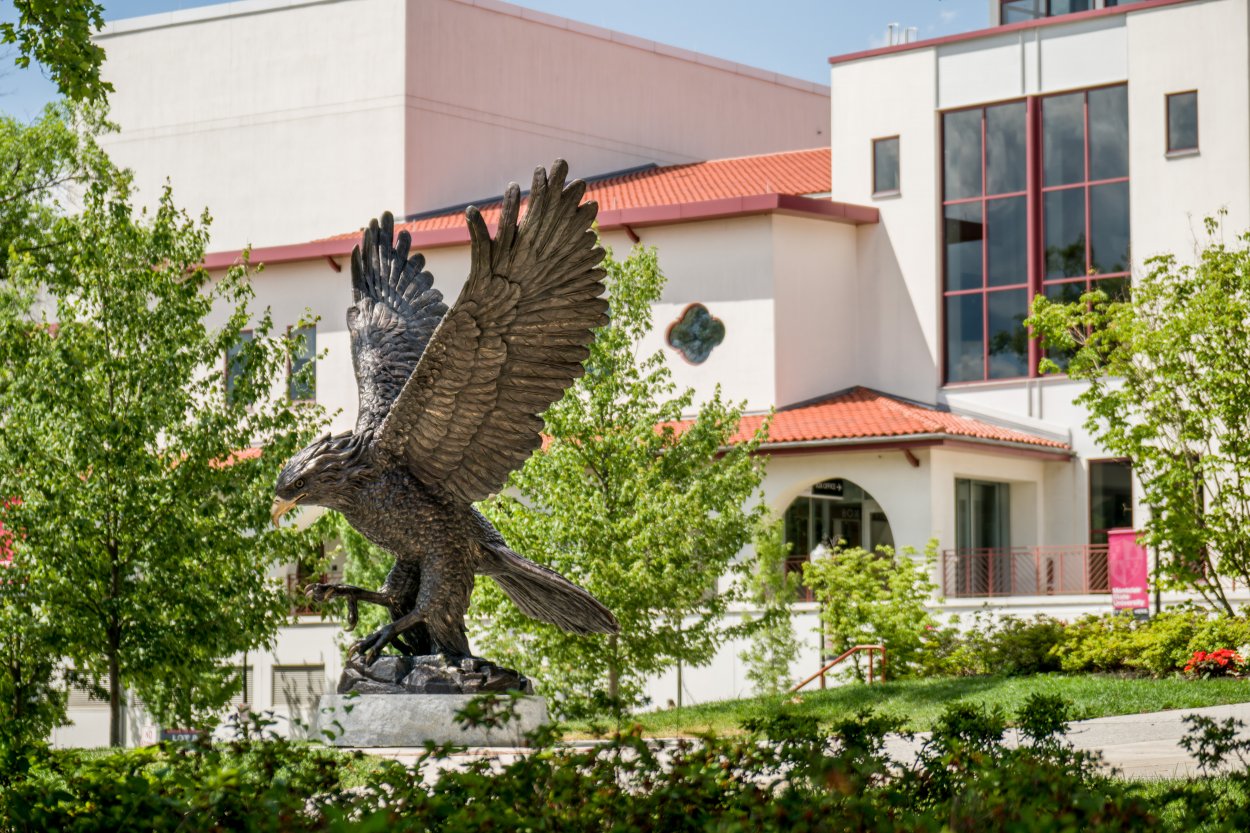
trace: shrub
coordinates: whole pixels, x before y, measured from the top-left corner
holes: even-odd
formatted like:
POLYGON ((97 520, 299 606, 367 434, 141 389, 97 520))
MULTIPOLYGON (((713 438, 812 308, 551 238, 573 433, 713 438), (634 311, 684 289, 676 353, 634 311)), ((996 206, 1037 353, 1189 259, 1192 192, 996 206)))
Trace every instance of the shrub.
POLYGON ((1227 648, 1214 651, 1209 653, 1201 650, 1195 651, 1188 663, 1184 667, 1183 671, 1188 675, 1204 678, 1227 676, 1238 676, 1246 670, 1246 661, 1239 653, 1227 648))
POLYGON ((1107 672, 1122 671, 1132 667, 1130 663, 1137 653, 1139 642, 1136 636, 1137 623, 1131 614, 1088 615, 1067 626, 1063 640, 1055 649, 1062 670, 1069 672, 1107 672))
POLYGON ((831 733, 784 711, 749 725, 746 737, 687 740, 661 747, 629 732, 590 748, 557 747, 551 729, 535 732, 536 754, 448 767, 450 748, 431 747, 411 769, 393 761, 361 758, 282 740, 162 746, 97 754, 54 752, 37 771, 0 795, 0 829, 81 832, 104 830, 302 832, 429 831, 437 833, 484 830, 583 831, 839 831, 843 830, 1101 832, 1157 829, 1159 822, 1146 802, 1100 771, 1096 755, 1072 750, 1063 739, 1068 707, 1054 698, 1034 697, 1016 717, 1023 738, 1018 746, 1004 744, 1006 715, 971 704, 951 705, 913 759, 888 757, 885 736, 898 728, 895 722, 863 712, 840 722, 831 733))
POLYGON ((821 618, 829 651, 838 654, 857 644, 880 643, 886 645, 890 672, 894 677, 914 674, 920 667, 924 634, 936 623, 926 608, 938 590, 930 577, 930 567, 936 556, 936 541, 930 541, 923 560, 917 559, 915 549, 907 548, 896 554, 892 548, 881 546, 872 552, 859 548, 838 548, 826 558, 820 558, 804 565, 803 580, 821 604, 821 618))

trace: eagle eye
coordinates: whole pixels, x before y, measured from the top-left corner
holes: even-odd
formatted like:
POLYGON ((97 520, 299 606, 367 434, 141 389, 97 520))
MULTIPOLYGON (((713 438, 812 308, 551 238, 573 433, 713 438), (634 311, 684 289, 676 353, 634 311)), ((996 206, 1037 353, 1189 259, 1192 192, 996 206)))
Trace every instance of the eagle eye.
POLYGON ((301 478, 296 480, 294 484, 293 484, 295 489, 301 489, 304 487, 305 483, 304 479, 301 478))

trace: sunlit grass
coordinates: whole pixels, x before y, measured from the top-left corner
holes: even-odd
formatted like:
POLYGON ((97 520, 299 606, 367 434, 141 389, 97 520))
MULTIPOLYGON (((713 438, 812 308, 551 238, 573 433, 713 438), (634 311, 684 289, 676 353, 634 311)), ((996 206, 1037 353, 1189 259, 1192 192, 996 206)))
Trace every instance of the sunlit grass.
MULTIPOLYGON (((745 720, 770 716, 784 705, 791 713, 814 717, 823 723, 832 723, 866 708, 904 720, 907 730, 927 731, 948 703, 967 702, 1001 707, 1009 717, 1014 715, 1032 693, 1057 695, 1071 702, 1077 719, 1217 705, 1250 701, 1250 681, 1229 679, 1190 680, 1179 678, 1156 679, 1105 675, 1052 675, 1021 677, 979 677, 911 679, 877 684, 853 683, 825 690, 813 689, 794 694, 723 701, 637 714, 629 720, 642 726, 644 735, 658 737, 690 736, 711 731, 721 734, 740 732, 745 720)), ((591 726, 574 724, 566 738, 590 737, 591 726)))

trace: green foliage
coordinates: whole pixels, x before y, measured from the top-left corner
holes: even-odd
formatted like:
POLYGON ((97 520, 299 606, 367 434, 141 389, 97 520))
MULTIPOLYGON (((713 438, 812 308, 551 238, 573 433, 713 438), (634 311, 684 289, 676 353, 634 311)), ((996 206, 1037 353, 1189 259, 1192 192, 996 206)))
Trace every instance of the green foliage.
POLYGON ((992 675, 1019 676, 1047 673, 1061 670, 1056 648, 1065 639, 1066 625, 1054 618, 1039 614, 1030 620, 1010 616, 996 617, 976 617, 971 627, 960 630, 957 617, 952 617, 952 624, 935 628, 925 634, 921 664, 925 673, 960 676, 992 675))
MULTIPOLYGON (((827 557, 814 559, 804 566, 803 580, 821 604, 820 616, 828 651, 835 656, 858 644, 884 644, 887 650, 889 673, 897 677, 914 673, 919 670, 924 636, 936 623, 926 607, 934 601, 938 589, 931 578, 931 567, 936 557, 936 541, 930 541, 921 560, 914 548, 905 548, 897 554, 891 547, 881 546, 872 552, 859 548, 838 548, 827 557)), ((856 664, 856 672, 862 677, 862 669, 856 664)))
POLYGON ((64 213, 63 199, 69 186, 80 185, 93 176, 112 176, 107 160, 95 140, 94 133, 104 127, 101 118, 88 112, 72 112, 65 107, 49 106, 38 120, 26 125, 8 116, 0 116, 0 171, 5 171, 0 192, 0 282, 9 275, 11 258, 31 258, 46 262, 46 256, 56 247, 56 218, 64 213))
MULTIPOLYGON (((1163 824, 1151 801, 1131 785, 1103 774, 1096 755, 1072 750, 1062 737, 1071 711, 1062 701, 1036 695, 1014 716, 1022 736, 1019 745, 1004 743, 1005 713, 965 704, 948 707, 915 757, 892 759, 885 754, 886 736, 898 723, 866 712, 840 720, 829 732, 784 710, 750 722, 745 737, 708 737, 659 747, 630 732, 589 748, 556 747, 551 729, 534 733, 535 752, 506 762, 485 760, 447 767, 450 748, 431 748, 410 768, 393 761, 343 755, 279 739, 218 744, 170 745, 91 756, 68 751, 49 755, 35 771, 0 793, 0 830, 53 830, 81 833, 110 830, 308 832, 535 830, 540 831, 843 831, 847 830, 1092 832, 1194 829, 1163 824)), ((1242 753, 1240 742, 1217 727, 1198 725, 1193 741, 1202 761, 1242 753)), ((1230 807, 1228 816, 1201 819, 1206 831, 1237 831, 1245 813, 1230 807)), ((509 704, 497 702, 464 715, 465 722, 497 719, 509 704)))
MULTIPOLYGON (((375 545, 354 529, 340 513, 327 511, 314 523, 315 534, 323 540, 334 539, 345 556, 343 576, 345 583, 366 588, 378 588, 382 586, 394 562, 394 557, 375 545)), ((376 605, 359 605, 358 610, 359 622, 355 631, 366 634, 373 632, 390 621, 390 616, 384 608, 376 605)), ((329 553, 331 558, 338 553, 329 553)))
POLYGON ((728 633, 723 618, 734 592, 726 576, 737 553, 749 540, 761 513, 757 494, 762 475, 760 460, 753 454, 763 435, 731 445, 742 410, 722 400, 719 390, 696 408, 691 390, 677 391, 663 351, 643 356, 639 346, 652 328, 652 305, 660 299, 664 282, 655 251, 638 247, 625 260, 605 259, 611 322, 597 332, 584 374, 544 416, 550 444, 512 475, 504 492, 481 507, 515 550, 562 573, 597 596, 620 620, 620 636, 575 636, 523 616, 491 581, 478 581, 474 609, 482 618, 483 651, 535 677, 552 693, 584 703, 606 702, 617 712, 641 701, 643 681, 680 662, 693 667, 710 661, 728 633), (697 415, 679 431, 673 425, 693 409, 697 415))
POLYGON ((100 71, 104 57, 104 50, 92 40, 92 35, 104 26, 102 5, 92 0, 13 0, 13 6, 18 15, 16 22, 0 22, 0 43, 18 45, 15 65, 25 68, 31 65, 32 60, 42 64, 63 95, 74 100, 102 100, 112 89, 112 85, 101 80, 100 71))
POLYGON ((792 606, 796 599, 801 575, 784 570, 791 546, 785 539, 783 521, 777 520, 759 525, 754 538, 755 563, 745 579, 746 603, 762 612, 751 635, 751 646, 739 656, 747 666, 746 675, 757 693, 774 694, 786 690, 793 681, 792 666, 798 656, 799 648, 792 621, 792 606))
MULTIPOLYGON (((1250 235, 1239 235, 1231 246, 1218 239, 1218 220, 1207 220, 1208 240, 1191 265, 1170 254, 1147 259, 1147 273, 1134 283, 1130 301, 1112 303, 1105 293, 1093 291, 1072 305, 1055 304, 1038 295, 1029 323, 1051 349, 1069 355, 1067 375, 1089 383, 1075 401, 1088 410, 1087 427, 1106 451, 1129 459, 1143 490, 1143 502, 1153 507, 1144 524, 1147 542, 1165 554, 1156 577, 1164 588, 1190 589, 1231 614, 1227 581, 1250 582, 1250 373, 1250 235)), ((1057 371, 1054 361, 1044 360, 1043 370, 1057 371)))
POLYGON ((188 725, 205 721, 230 695, 220 660, 269 641, 288 611, 285 591, 264 576, 272 565, 293 560, 310 545, 302 532, 269 530, 268 511, 277 468, 323 419, 320 409, 293 405, 278 397, 292 345, 265 313, 255 317, 247 307, 253 293, 241 266, 213 280, 200 266, 205 250, 207 216, 199 224, 175 208, 167 189, 152 212, 134 215, 126 177, 102 165, 84 185, 81 214, 51 220, 50 247, 24 253, 13 245, 10 274, 0 287, 0 495, 21 498, 7 513, 6 523, 22 533, 14 554, 48 643, 44 649, 71 662, 75 673, 109 695, 113 743, 119 743, 123 688, 133 686, 160 720, 188 725), (253 329, 233 395, 228 402, 223 391, 223 358, 245 327, 253 329))

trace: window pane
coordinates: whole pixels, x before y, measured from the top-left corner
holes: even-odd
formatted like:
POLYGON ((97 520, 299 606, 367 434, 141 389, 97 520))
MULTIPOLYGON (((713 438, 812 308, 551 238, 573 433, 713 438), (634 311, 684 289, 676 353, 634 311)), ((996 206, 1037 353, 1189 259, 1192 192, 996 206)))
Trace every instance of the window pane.
POLYGON ((1092 269, 1100 273, 1126 272, 1129 268, 1129 182, 1116 183, 1090 187, 1090 224, 1092 269))
POLYGON ((1054 16, 1090 10, 1093 7, 1092 0, 1050 0, 1049 15, 1054 16))
POLYGON ((983 345, 982 294, 946 297, 946 381, 953 382, 980 380, 984 378, 984 370, 982 350, 983 345))
POLYGON ((980 202, 951 205, 945 207, 945 238, 946 260, 945 284, 948 291, 976 288, 982 287, 982 242, 984 235, 980 202))
POLYGON ((874 193, 880 193, 898 191, 900 186, 899 173, 899 138, 894 138, 874 140, 874 193))
POLYGON ((988 344, 990 378, 1011 378, 1027 375, 1028 333, 1023 323, 1027 315, 1027 290, 1022 289, 987 293, 989 335, 988 344))
POLYGON ((1090 519, 1091 543, 1106 543, 1106 530, 1116 528, 1133 528, 1131 469, 1127 462, 1117 461, 1091 461, 1089 470, 1090 480, 1090 519))
POLYGON ((1026 187, 1026 110, 1023 102, 986 108, 986 194, 1022 192, 1026 187))
POLYGON ((1045 263, 1045 278, 1052 278, 1085 276, 1086 272, 1086 260, 1084 204, 1084 189, 1080 187, 1045 193, 1043 198, 1045 263))
POLYGON ((1002 24, 1033 20, 1045 16, 1044 8, 1047 0, 1010 0, 1002 5, 1002 24))
POLYGON ((986 227, 988 267, 988 282, 990 286, 1021 284, 1027 282, 1027 210, 1025 197, 1002 198, 986 202, 986 227))
POLYGON ((1084 93, 1047 97, 1042 101, 1042 121, 1044 185, 1049 186, 1080 182, 1084 180, 1084 93))
POLYGON ((944 196, 947 200, 978 196, 982 193, 981 168, 981 109, 948 113, 943 116, 944 196))
POLYGON ((315 327, 307 327, 292 331, 292 337, 301 340, 291 361, 290 376, 288 380, 288 395, 291 400, 310 400, 315 398, 315 380, 316 332, 315 327), (311 368, 305 372, 304 368, 312 364, 311 368))
POLYGON ((1086 282, 1082 280, 1062 283, 1049 284, 1044 287, 1044 293, 1047 299, 1055 303, 1069 304, 1077 302, 1086 291, 1086 282))
POLYGON ((1127 89, 1125 85, 1089 91, 1089 102, 1090 180, 1098 180, 1128 176, 1128 134, 1127 89))
POLYGON ((1168 151, 1193 149, 1198 148, 1197 92, 1187 92, 1168 96, 1167 101, 1168 133, 1168 151))
POLYGON ((226 395, 228 402, 233 398, 236 381, 246 370, 247 364, 242 348, 253 340, 253 333, 249 331, 243 331, 233 346, 227 351, 225 381, 226 395))
POLYGON ((1123 302, 1131 299, 1131 282, 1129 277, 1119 277, 1098 280, 1093 283, 1093 287, 1102 291, 1107 294, 1110 300, 1116 302, 1123 302))

